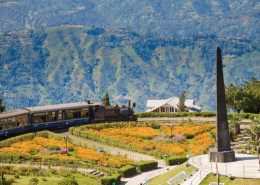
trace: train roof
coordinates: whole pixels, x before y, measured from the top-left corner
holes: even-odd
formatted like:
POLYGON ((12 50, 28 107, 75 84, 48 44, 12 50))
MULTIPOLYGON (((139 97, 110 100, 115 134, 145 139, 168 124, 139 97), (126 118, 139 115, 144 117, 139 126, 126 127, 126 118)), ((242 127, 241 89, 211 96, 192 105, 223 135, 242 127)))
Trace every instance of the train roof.
POLYGON ((85 102, 79 102, 75 103, 71 103, 63 104, 51 105, 43 106, 33 107, 29 107, 25 109, 28 110, 32 113, 48 112, 62 110, 75 109, 79 108, 83 108, 96 105, 100 105, 100 103, 91 103, 89 104, 85 102))
POLYGON ((17 116, 29 114, 29 111, 28 110, 20 109, 16 109, 18 110, 13 110, 5 112, 0 113, 0 119, 3 119, 17 116))

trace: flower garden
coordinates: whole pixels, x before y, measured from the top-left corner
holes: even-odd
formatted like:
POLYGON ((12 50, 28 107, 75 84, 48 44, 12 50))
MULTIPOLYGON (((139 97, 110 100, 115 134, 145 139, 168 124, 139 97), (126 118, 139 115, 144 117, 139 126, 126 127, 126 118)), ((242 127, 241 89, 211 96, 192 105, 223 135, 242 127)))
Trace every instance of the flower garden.
POLYGON ((212 125, 208 124, 195 124, 169 125, 158 123, 148 123, 109 123, 94 125, 88 125, 82 126, 78 128, 70 128, 70 133, 77 136, 100 142, 106 144, 115 146, 129 150, 143 153, 151 155, 160 158, 165 155, 174 156, 181 156, 189 154, 196 155, 206 152, 209 148, 213 146, 214 142, 212 135, 215 129, 212 125))
POLYGON ((76 160, 80 160, 113 167, 119 167, 134 163, 129 159, 119 156, 113 156, 105 154, 89 148, 78 147, 72 144, 68 143, 66 149, 66 142, 54 139, 41 137, 36 137, 31 140, 20 142, 14 143, 7 147, 0 148, 0 155, 5 154, 18 154, 22 156, 32 156, 42 158, 56 158, 76 160))
POLYGON ((15 162, 20 163, 26 161, 32 161, 43 162, 43 164, 47 164, 46 162, 50 161, 55 162, 58 164, 65 164, 63 163, 75 164, 81 162, 81 164, 87 164, 89 168, 95 166, 101 166, 109 168, 119 168, 123 166, 133 164, 133 160, 120 156, 114 156, 110 154, 103 152, 99 152, 95 149, 86 147, 77 146, 65 141, 64 137, 47 131, 37 132, 37 135, 27 134, 19 136, 0 142, 0 158, 1 162, 15 162))

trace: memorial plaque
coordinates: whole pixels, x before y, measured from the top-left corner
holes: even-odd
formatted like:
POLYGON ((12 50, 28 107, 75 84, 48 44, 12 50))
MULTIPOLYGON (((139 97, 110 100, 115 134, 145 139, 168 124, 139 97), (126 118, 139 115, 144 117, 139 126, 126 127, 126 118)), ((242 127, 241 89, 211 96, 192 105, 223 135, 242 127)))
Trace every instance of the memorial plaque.
POLYGON ((181 178, 187 174, 183 171, 181 172, 166 182, 169 184, 172 184, 179 180, 181 178))

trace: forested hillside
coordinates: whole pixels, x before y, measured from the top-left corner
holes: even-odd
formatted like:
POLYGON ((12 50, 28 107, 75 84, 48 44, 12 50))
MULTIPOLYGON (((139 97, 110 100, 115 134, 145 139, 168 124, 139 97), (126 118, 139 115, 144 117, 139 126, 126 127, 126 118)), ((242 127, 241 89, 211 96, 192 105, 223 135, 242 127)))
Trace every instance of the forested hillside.
POLYGON ((186 39, 175 37, 166 39, 152 34, 140 34, 123 29, 111 29, 63 26, 24 32, 0 34, 0 89, 3 96, 4 104, 7 104, 7 108, 20 108, 32 106, 71 102, 91 100, 99 102, 107 89, 113 102, 126 103, 127 98, 137 102, 137 111, 145 111, 146 99, 161 98, 167 98, 180 95, 182 91, 187 90, 187 98, 193 98, 205 110, 215 110, 215 52, 217 45, 223 49, 224 69, 225 81, 227 85, 232 82, 236 85, 242 84, 253 76, 260 80, 260 46, 258 41, 253 41, 243 38, 224 39, 213 36, 197 37, 186 39))
POLYGON ((0 32, 38 28, 65 25, 75 25, 94 26, 98 27, 103 26, 113 28, 124 28, 133 30, 139 32, 151 32, 166 36, 179 36, 184 37, 198 35, 216 35, 221 38, 244 36, 253 39, 259 39, 260 21, 259 22, 260 10, 260 0, 144 0, 140 1, 132 0, 62 0, 55 1, 51 0, 0 0, 0 32))

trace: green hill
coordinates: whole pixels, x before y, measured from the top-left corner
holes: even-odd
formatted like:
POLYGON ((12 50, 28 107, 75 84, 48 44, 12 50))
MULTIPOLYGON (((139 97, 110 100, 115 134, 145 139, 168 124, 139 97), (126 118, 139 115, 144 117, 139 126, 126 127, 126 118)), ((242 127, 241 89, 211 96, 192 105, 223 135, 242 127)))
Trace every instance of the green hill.
POLYGON ((61 103, 91 100, 99 102, 107 89, 113 102, 126 103, 127 98, 137 101, 137 111, 145 111, 146 99, 159 98, 168 98, 172 96, 179 96, 182 91, 187 90, 187 98, 193 98, 205 110, 215 110, 215 52, 217 45, 223 49, 225 83, 242 84, 252 76, 260 80, 260 47, 259 42, 241 38, 223 39, 212 36, 206 37, 196 37, 188 39, 174 38, 165 38, 150 34, 143 35, 123 29, 113 29, 78 27, 68 27, 64 26, 50 28, 36 31, 0 34, 0 90, 3 94, 3 98, 8 108, 20 108, 31 106, 61 103))
POLYGON ((0 32, 31 29, 45 27, 59 26, 68 24, 73 25, 95 26, 97 27, 104 26, 112 28, 124 28, 133 30, 139 32, 152 32, 167 36, 179 36, 184 37, 198 35, 216 35, 219 37, 233 37, 244 36, 254 39, 259 39, 260 21, 259 22, 260 12, 260 2, 257 0, 169 0, 165 1, 159 0, 144 0, 140 1, 130 0, 125 0, 121 1, 117 0, 73 0, 61 0, 57 1, 49 0, 2 0, 0 3, 0 32))

